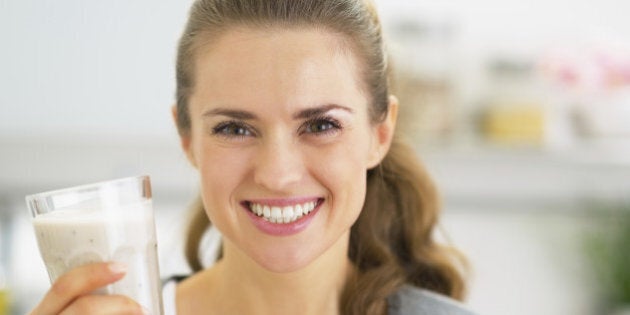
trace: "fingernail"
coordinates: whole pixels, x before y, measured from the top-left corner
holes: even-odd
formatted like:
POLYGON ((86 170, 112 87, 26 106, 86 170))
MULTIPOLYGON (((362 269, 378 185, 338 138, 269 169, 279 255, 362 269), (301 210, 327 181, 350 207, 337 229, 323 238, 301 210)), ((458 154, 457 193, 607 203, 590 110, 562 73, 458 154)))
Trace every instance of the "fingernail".
POLYGON ((122 263, 116 262, 111 262, 113 263, 109 263, 108 267, 111 273, 116 274, 122 274, 126 273, 127 269, 126 265, 122 263))

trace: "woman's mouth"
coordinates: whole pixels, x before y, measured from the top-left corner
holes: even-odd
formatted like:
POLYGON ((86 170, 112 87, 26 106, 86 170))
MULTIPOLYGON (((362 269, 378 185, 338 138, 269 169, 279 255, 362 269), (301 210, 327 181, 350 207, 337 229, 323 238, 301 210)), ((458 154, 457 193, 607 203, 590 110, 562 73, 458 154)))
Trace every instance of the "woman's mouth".
POLYGON ((316 199, 308 201, 292 204, 279 205, 277 204, 269 204, 262 202, 244 202, 247 209, 257 216, 271 223, 282 224, 287 224, 292 223, 309 214, 320 205, 323 199, 316 199))

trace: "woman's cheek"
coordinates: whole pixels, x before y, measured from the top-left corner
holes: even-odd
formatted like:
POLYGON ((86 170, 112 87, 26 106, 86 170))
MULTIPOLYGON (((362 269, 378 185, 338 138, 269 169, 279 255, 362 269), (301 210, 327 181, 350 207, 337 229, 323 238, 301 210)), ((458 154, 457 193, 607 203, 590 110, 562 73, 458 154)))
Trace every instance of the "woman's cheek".
MULTIPOLYGON (((203 152, 200 162, 199 169, 202 185, 204 203, 213 210, 230 207, 231 198, 239 185, 239 183, 242 179, 242 174, 248 166, 244 165, 248 158, 241 152, 240 154, 233 149, 216 149, 212 150, 208 149, 203 152)), ((219 214, 211 214, 213 216, 219 214)))
POLYGON ((317 155, 320 169, 317 173, 319 178, 333 195, 333 199, 341 199, 336 201, 347 200, 344 202, 351 202, 346 199, 363 200, 361 193, 365 190, 358 189, 365 185, 366 168, 365 164, 367 160, 365 146, 358 142, 352 143, 343 143, 317 155))

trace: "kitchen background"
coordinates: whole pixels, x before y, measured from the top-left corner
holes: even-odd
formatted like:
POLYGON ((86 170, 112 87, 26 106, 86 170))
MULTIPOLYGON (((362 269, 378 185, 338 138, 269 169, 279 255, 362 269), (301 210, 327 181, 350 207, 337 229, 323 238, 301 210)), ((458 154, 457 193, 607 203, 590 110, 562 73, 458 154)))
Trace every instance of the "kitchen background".
MULTIPOLYGON (((630 2, 623 0, 544 0, 408 1, 378 0, 396 74, 394 82, 404 108, 400 123, 442 190, 444 205, 441 238, 459 247, 468 256, 472 267, 467 304, 480 314, 599 315, 627 314, 630 298, 630 142, 630 2)), ((152 176, 162 276, 186 272, 180 243, 188 205, 196 194, 196 176, 180 151, 170 114, 174 91, 174 57, 177 38, 182 29, 190 1, 168 1, 0 0, 0 314, 25 314, 40 299, 49 285, 23 199, 26 194, 120 177, 145 174, 152 176)))

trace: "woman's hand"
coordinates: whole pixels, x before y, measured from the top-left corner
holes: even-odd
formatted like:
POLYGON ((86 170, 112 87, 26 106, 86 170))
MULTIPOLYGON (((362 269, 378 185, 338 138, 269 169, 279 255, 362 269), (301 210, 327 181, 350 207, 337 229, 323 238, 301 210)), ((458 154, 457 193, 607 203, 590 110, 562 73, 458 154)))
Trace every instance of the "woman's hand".
POLYGON ((38 306, 29 315, 49 315, 58 314, 62 315, 87 314, 120 314, 141 315, 146 314, 141 306, 128 297, 120 295, 91 295, 90 293, 97 289, 117 281, 124 277, 126 270, 125 266, 117 263, 95 263, 76 268, 68 272, 57 279, 38 306))

